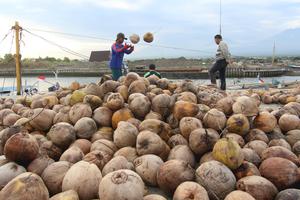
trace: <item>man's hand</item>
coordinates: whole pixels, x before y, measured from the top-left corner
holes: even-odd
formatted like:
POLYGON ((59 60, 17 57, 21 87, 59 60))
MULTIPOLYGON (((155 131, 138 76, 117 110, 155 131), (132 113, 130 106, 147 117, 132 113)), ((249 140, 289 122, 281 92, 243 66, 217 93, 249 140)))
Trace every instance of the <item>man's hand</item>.
POLYGON ((126 49, 127 49, 131 46, 130 45, 129 46, 126 42, 123 48, 126 49))

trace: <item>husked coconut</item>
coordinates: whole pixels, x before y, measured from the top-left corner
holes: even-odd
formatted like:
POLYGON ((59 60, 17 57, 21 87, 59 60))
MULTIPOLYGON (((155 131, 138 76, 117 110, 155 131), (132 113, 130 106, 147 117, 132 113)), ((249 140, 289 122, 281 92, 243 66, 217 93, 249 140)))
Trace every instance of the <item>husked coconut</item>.
POLYGON ((225 127, 227 119, 226 118, 225 114, 220 111, 216 109, 210 109, 205 115, 203 119, 204 126, 208 128, 211 128, 217 130, 221 130, 225 127))
POLYGON ((252 98, 246 96, 242 96, 237 98, 235 103, 233 105, 233 112, 236 114, 243 114, 248 117, 255 116, 257 115, 259 111, 258 107, 256 103, 252 98))
POLYGON ((71 83, 69 87, 69 89, 74 90, 72 91, 77 90, 80 88, 80 84, 76 81, 75 81, 71 83))
POLYGON ((262 160, 265 160, 272 157, 279 157, 287 159, 291 161, 297 165, 300 165, 298 157, 292 152, 289 150, 283 147, 279 146, 273 146, 268 148, 263 151, 261 156, 262 160))
POLYGON ((76 191, 72 190, 68 190, 64 192, 62 192, 51 197, 49 200, 62 200, 66 199, 71 200, 79 200, 79 197, 76 191))
POLYGON ((26 170, 23 166, 16 164, 17 163, 7 161, 7 163, 0 166, 0 190, 9 182, 14 178, 19 175, 26 172, 26 170))
POLYGON ((231 115, 233 113, 232 106, 234 102, 232 98, 233 97, 226 97, 221 99, 217 102, 216 107, 216 109, 220 110, 222 112, 226 115, 231 115))
POLYGON ((144 119, 146 115, 150 112, 151 107, 151 103, 147 97, 143 95, 139 97, 133 98, 129 104, 129 108, 133 113, 136 118, 140 119, 144 119))
POLYGON ((48 189, 50 194, 53 195, 62 192, 62 182, 65 175, 71 166, 72 164, 66 161, 61 161, 50 164, 45 170, 44 170, 41 176, 41 177, 43 180, 48 189))
POLYGON ((258 140, 254 140, 250 142, 245 145, 244 147, 252 149, 260 156, 261 156, 263 151, 268 148, 268 146, 265 142, 258 140))
POLYGON ((85 139, 78 139, 73 143, 72 143, 70 147, 74 147, 73 146, 80 148, 83 153, 86 154, 90 152, 91 144, 92 144, 89 140, 85 139))
POLYGON ((164 94, 160 94, 156 96, 152 99, 152 111, 153 111, 160 114, 163 118, 169 115, 171 110, 172 105, 171 98, 169 95, 164 94))
POLYGON ((201 158, 199 163, 200 165, 206 162, 208 162, 214 160, 215 160, 213 156, 212 152, 208 152, 204 154, 201 158))
POLYGON ((69 112, 69 117, 72 123, 75 124, 76 124, 76 122, 80 119, 84 117, 91 117, 93 112, 92 111, 91 107, 87 104, 82 103, 78 103, 73 106, 72 107, 69 112))
POLYGON ((177 97, 177 101, 185 101, 197 104, 197 97, 194 93, 190 92, 184 92, 180 93, 177 97))
POLYGON ((123 108, 115 112, 114 113, 112 116, 112 125, 113 129, 116 129, 118 125, 119 122, 122 121, 126 121, 131 118, 134 118, 134 116, 132 112, 127 108, 123 108))
POLYGON ((128 89, 128 93, 131 94, 137 93, 146 94, 147 90, 147 87, 144 81, 142 80, 135 80, 137 81, 133 81, 130 85, 128 89))
POLYGON ((97 131, 97 127, 96 123, 93 119, 86 117, 79 119, 74 126, 75 131, 78 138, 89 139, 91 138, 93 134, 97 131))
POLYGON ((172 148, 176 146, 177 145, 188 145, 188 141, 180 134, 176 134, 172 136, 171 136, 169 140, 168 141, 168 145, 172 148))
POLYGON ((234 191, 228 194, 224 200, 255 200, 251 195, 246 192, 237 190, 235 191, 234 191))
POLYGON ((83 100, 83 103, 88 104, 89 104, 92 109, 93 110, 94 110, 102 105, 103 102, 101 98, 97 96, 93 95, 86 95, 83 100))
POLYGON ((124 100, 127 101, 129 95, 128 92, 128 87, 124 85, 122 85, 116 88, 116 90, 117 93, 120 93, 124 100))
POLYGON ((60 110, 55 116, 53 120, 53 123, 56 124, 60 122, 72 123, 71 122, 69 115, 69 112, 71 108, 70 106, 64 106, 64 107, 60 109, 60 110))
POLYGON ((45 169, 46 168, 50 165, 55 162, 55 161, 47 156, 41 156, 37 158, 30 163, 27 168, 28 172, 32 172, 40 176, 41 176, 41 175, 45 169))
POLYGON ((214 200, 223 199, 231 192, 235 189, 236 179, 234 175, 229 168, 228 168, 223 164, 217 161, 210 161, 202 164, 200 166, 196 171, 196 181, 205 188, 209 195, 209 199, 214 200))
POLYGON ((199 108, 196 104, 184 101, 177 101, 174 106, 173 110, 173 114, 176 119, 180 120, 184 117, 194 117, 198 114, 199 110, 199 108))
POLYGON ((161 158, 157 156, 152 154, 147 154, 149 155, 144 155, 135 159, 134 162, 135 171, 138 173, 145 183, 152 186, 156 186, 157 184, 157 173, 160 166, 164 163, 162 159, 161 158))
POLYGON ((245 115, 241 114, 233 114, 227 121, 226 126, 228 131, 234 133, 238 134, 242 136, 246 135, 250 129, 250 125, 249 121, 245 115))
POLYGON ((300 124, 300 120, 298 116, 289 114, 285 114, 281 116, 278 122, 280 128, 283 132, 287 132, 292 130, 299 129, 300 124))
POLYGON ((42 180, 39 176, 35 174, 30 172, 20 174, 13 179, 1 190, 0 195, 0 199, 11 200, 48 200, 49 198, 48 190, 42 180))
POLYGON ((213 149, 213 148, 215 144, 220 138, 219 134, 213 129, 208 129, 200 128, 191 132, 189 139, 189 145, 191 149, 194 153, 198 155, 202 155, 207 152, 213 149))
POLYGON ((181 119, 179 125, 180 131, 183 136, 187 139, 189 138, 191 132, 195 130, 195 129, 202 128, 202 124, 200 120, 196 118, 192 117, 185 117, 181 119))
POLYGON ((246 161, 244 161, 238 168, 233 171, 237 180, 238 180, 244 177, 249 176, 255 175, 260 176, 260 173, 258 169, 253 163, 246 161))
POLYGON ((51 158, 56 161, 59 160, 60 157, 62 153, 62 149, 57 146, 51 141, 45 141, 47 142, 43 142, 40 146, 40 151, 41 155, 46 155, 50 157, 51 158))
POLYGON ((102 172, 103 176, 107 175, 108 173, 122 169, 126 169, 133 170, 134 168, 133 164, 126 159, 125 157, 121 156, 117 156, 113 158, 103 167, 102 172))
POLYGON ((134 44, 137 44, 140 40, 140 39, 139 35, 135 34, 133 34, 129 37, 130 41, 134 44))
POLYGON ((241 179, 237 182, 237 189, 248 193, 256 199, 273 200, 278 192, 278 191, 274 184, 265 178, 264 178, 260 176, 254 176, 256 175, 252 176, 248 176, 241 179))
POLYGON ((234 133, 226 133, 228 134, 224 135, 224 139, 225 138, 231 139, 235 141, 240 145, 238 146, 243 147, 245 144, 245 142, 242 136, 239 135, 234 133))
POLYGON ((19 110, 24 107, 24 105, 19 103, 15 103, 15 105, 14 103, 11 109, 13 112, 18 113, 19 110))
POLYGON ((134 161, 138 156, 136 149, 137 148, 131 147, 124 147, 120 149, 116 152, 115 151, 114 157, 118 156, 122 156, 126 158, 128 161, 133 163, 134 161))
POLYGON ((139 79, 139 75, 137 73, 133 72, 129 72, 126 76, 124 81, 124 85, 128 87, 129 87, 132 82, 134 82, 134 81, 139 79))
POLYGON ((47 134, 47 136, 54 144, 63 149, 66 149, 69 145, 75 141, 76 137, 76 132, 74 127, 67 123, 61 122, 52 126, 50 130, 47 134))
POLYGON ((91 150, 89 151, 100 150, 98 151, 103 151, 107 153, 112 156, 114 155, 114 154, 118 149, 116 145, 111 141, 105 139, 102 139, 98 140, 92 143, 91 150))
POLYGON ((104 151, 95 150, 93 151, 84 156, 83 160, 92 164, 95 164, 101 171, 105 165, 111 160, 112 157, 113 156, 104 151))
POLYGON ((15 124, 16 122, 17 121, 22 117, 17 114, 13 113, 10 114, 8 114, 3 120, 3 126, 11 126, 15 124))
POLYGON ((77 192, 79 197, 80 197, 80 200, 88 200, 99 197, 98 196, 98 187, 100 183, 102 178, 102 174, 97 166, 84 161, 81 161, 77 163, 71 166, 72 167, 68 170, 63 179, 62 186, 62 191, 66 191, 71 189, 77 192), (84 187, 82 187, 83 185, 82 184, 84 183, 84 187))
POLYGON ((144 120, 139 126, 139 131, 142 131, 147 130, 155 133, 159 135, 163 140, 168 141, 171 135, 171 127, 166 123, 162 121, 154 119, 147 119, 149 120, 144 120))
POLYGON ((120 86, 120 83, 116 81, 110 80, 105 81, 100 87, 100 91, 101 93, 100 97, 98 94, 97 97, 98 95, 101 99, 105 94, 112 92, 116 90, 116 88, 120 86))
POLYGON ((195 174, 194 169, 187 163, 183 161, 179 160, 169 160, 161 165, 157 173, 157 182, 160 188, 164 191, 168 193, 173 193, 180 184, 186 181, 190 181, 194 180, 195 174))
POLYGON ((93 118, 98 125, 101 126, 106 127, 110 127, 112 123, 112 117, 113 113, 109 108, 105 107, 100 107, 95 110, 94 109, 93 118))
POLYGON ((179 127, 179 121, 175 118, 173 114, 172 114, 168 116, 166 120, 166 121, 170 126, 172 129, 175 129, 179 127))
POLYGON ((106 105, 110 110, 115 111, 121 109, 124 105, 124 100, 121 94, 117 93, 113 93, 109 95, 107 99, 106 105))
POLYGON ((244 155, 244 160, 254 164, 257 166, 259 166, 260 162, 261 164, 261 159, 260 157, 253 149, 249 148, 243 148, 242 151, 244 155))
POLYGON ((265 132, 259 129, 251 129, 247 135, 245 137, 246 141, 249 142, 255 140, 260 140, 266 143, 270 143, 269 142, 268 136, 265 133, 265 132))
POLYGON ((160 195, 154 194, 149 194, 151 195, 144 196, 143 200, 168 200, 166 198, 160 195))
POLYGON ((150 32, 149 32, 145 33, 145 35, 143 37, 144 41, 148 43, 149 43, 153 42, 154 38, 153 34, 150 32))
POLYGON ((170 83, 170 81, 169 80, 165 78, 162 78, 157 81, 157 86, 162 89, 164 90, 168 90, 169 88, 168 87, 170 83))
POLYGON ((102 127, 95 133, 94 133, 91 139, 91 142, 94 142, 101 139, 105 139, 108 140, 113 141, 113 132, 114 132, 112 128, 110 127, 102 127))
POLYGON ((84 155, 80 148, 79 148, 75 146, 68 148, 61 156, 59 161, 67 161, 71 163, 76 163, 83 159, 84 155))
POLYGON ((182 183, 179 185, 174 193, 173 198, 173 200, 193 199, 196 200, 209 200, 209 197, 207 192, 204 187, 203 187, 197 183, 189 181, 186 182, 182 183))
POLYGON ((292 130, 286 133, 286 141, 292 146, 299 141, 300 141, 300 130, 292 130))
POLYGON ((120 148, 128 146, 135 146, 136 142, 136 139, 138 134, 138 130, 135 126, 128 122, 121 122, 123 121, 119 122, 117 129, 114 131, 114 135, 113 136, 114 142, 118 148, 120 148))
POLYGON ((99 188, 99 198, 102 200, 142 200, 144 195, 144 184, 142 180, 139 175, 134 172, 130 170, 120 170, 112 172, 108 174, 104 177, 100 183, 99 188))
POLYGON ((153 119, 162 120, 162 116, 158 113, 151 111, 145 116, 145 120, 149 119, 153 119))
POLYGON ((259 129, 267 133, 273 131, 277 124, 277 118, 276 120, 275 116, 268 112, 262 112, 257 116, 256 116, 253 123, 255 128, 259 129))
POLYGON ((77 91, 74 91, 71 95, 69 103, 70 106, 76 105, 74 104, 79 103, 83 102, 84 98, 85 98, 86 94, 85 92, 79 90, 75 90, 77 91))
POLYGON ((300 199, 300 190, 298 189, 288 189, 284 190, 278 193, 275 199, 276 200, 283 200, 296 199, 300 199))
POLYGON ((100 97, 100 99, 103 95, 103 91, 101 90, 102 88, 96 84, 95 83, 91 83, 87 85, 83 90, 87 95, 95 95, 100 97))
POLYGON ((174 147, 173 147, 170 152, 168 158, 168 160, 181 160, 187 162, 190 166, 194 167, 195 165, 195 157, 193 153, 189 147, 190 146, 184 145, 178 145, 174 147))
POLYGON ((300 153, 300 141, 296 142, 293 146, 293 151, 298 157, 300 153))
POLYGON ((268 145, 270 146, 268 147, 276 146, 280 146, 285 148, 291 151, 291 147, 289 143, 284 139, 274 139, 270 141, 268 145))
POLYGON ((57 112, 48 109, 38 108, 33 110, 32 109, 29 113, 29 115, 27 118, 31 119, 30 120, 29 124, 35 129, 38 130, 45 131, 49 130, 52 125, 54 117, 55 117, 56 113, 57 112))
POLYGON ((141 124, 141 121, 135 118, 131 118, 126 121, 133 125, 138 129, 140 124, 141 124))

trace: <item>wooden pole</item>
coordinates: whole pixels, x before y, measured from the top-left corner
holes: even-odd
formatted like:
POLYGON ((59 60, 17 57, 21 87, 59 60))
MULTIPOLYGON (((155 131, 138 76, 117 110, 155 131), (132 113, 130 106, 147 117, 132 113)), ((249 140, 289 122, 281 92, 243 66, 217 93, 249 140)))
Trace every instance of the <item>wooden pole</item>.
POLYGON ((16 51, 15 59, 16 65, 16 72, 17 88, 17 95, 21 95, 21 86, 22 88, 21 81, 21 71, 20 54, 20 46, 19 42, 20 38, 19 39, 20 34, 20 30, 22 30, 22 27, 20 27, 18 22, 15 22, 15 26, 13 26, 13 28, 15 31, 15 35, 16 51))

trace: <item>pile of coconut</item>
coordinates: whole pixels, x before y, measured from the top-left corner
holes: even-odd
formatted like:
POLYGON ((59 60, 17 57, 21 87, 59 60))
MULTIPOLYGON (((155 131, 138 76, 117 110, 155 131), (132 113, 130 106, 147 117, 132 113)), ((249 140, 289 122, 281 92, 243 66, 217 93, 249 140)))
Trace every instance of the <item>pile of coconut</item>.
POLYGON ((142 78, 135 73, 130 73, 125 77, 121 77, 119 81, 114 81, 105 76, 96 84, 81 85, 75 81, 69 87, 50 93, 20 97, 15 100, 7 98, 0 101, 0 200, 90 200, 94 199, 107 200, 164 200, 168 199, 181 200, 291 200, 300 199, 300 175, 299 171, 300 139, 300 115, 299 90, 293 90, 289 92, 272 94, 247 91, 230 95, 211 86, 200 86, 188 81, 178 83, 156 77, 142 78), (262 102, 279 103, 283 104, 279 109, 259 108, 262 102))

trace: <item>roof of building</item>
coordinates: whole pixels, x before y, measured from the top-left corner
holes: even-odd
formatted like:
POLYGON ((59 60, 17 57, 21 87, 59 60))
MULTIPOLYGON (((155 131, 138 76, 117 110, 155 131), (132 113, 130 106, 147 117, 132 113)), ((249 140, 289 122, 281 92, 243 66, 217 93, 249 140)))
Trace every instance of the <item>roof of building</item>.
POLYGON ((90 62, 98 62, 109 61, 110 55, 110 51, 92 51, 89 59, 90 62))

